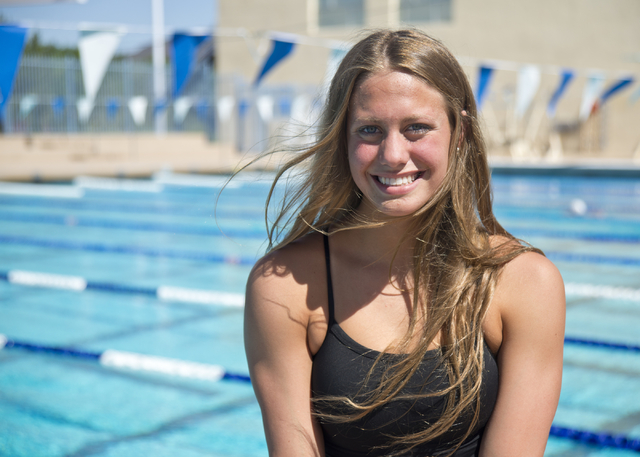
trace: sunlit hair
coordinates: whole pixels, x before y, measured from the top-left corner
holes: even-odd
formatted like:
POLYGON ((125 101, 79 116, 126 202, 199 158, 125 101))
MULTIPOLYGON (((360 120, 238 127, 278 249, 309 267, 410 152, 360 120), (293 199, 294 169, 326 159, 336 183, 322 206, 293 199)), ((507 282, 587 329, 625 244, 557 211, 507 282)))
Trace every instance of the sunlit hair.
POLYGON ((424 395, 443 395, 447 397, 445 412, 440 419, 415 435, 396 437, 393 448, 408 449, 433 439, 449 430, 464 415, 473 415, 473 424, 459 444, 469 436, 478 419, 484 348, 482 324, 492 297, 501 267, 520 253, 534 249, 520 244, 497 223, 492 211, 489 167, 473 94, 465 73, 455 58, 442 43, 417 30, 381 31, 372 33, 356 44, 346 55, 332 80, 314 143, 297 153, 279 170, 268 199, 271 204, 276 184, 288 175, 289 179, 277 216, 269 225, 269 250, 276 250, 314 231, 330 234, 337 231, 384 224, 359 218, 355 211, 362 197, 351 176, 347 150, 347 123, 349 104, 355 87, 366 78, 379 71, 400 71, 421 79, 444 97, 451 129, 448 168, 443 182, 432 198, 416 213, 406 217, 411 227, 401 242, 414 239, 413 282, 413 303, 410 327, 404 340, 392 350, 410 354, 386 370, 380 384, 365 402, 359 403, 347 398, 326 398, 314 399, 319 420, 346 422, 361 418, 388 402, 401 399, 401 390, 416 371, 433 341, 438 337, 451 386, 444 391, 424 395), (348 407, 352 414, 339 416, 323 413, 323 404, 337 402, 348 407), (424 332, 415 348, 415 331, 424 332), (500 235, 490 243, 490 235, 500 235), (418 325, 423 318, 428 325, 418 325))

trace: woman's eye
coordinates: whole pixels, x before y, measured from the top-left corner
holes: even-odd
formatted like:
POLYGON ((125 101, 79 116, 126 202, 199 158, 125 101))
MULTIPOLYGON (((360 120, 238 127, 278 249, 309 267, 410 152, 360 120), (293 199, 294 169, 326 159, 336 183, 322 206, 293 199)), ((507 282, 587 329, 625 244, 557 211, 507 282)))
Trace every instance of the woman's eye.
POLYGON ((409 133, 426 133, 429 129, 430 128, 426 125, 422 124, 412 124, 407 129, 409 133))
POLYGON ((364 126, 359 129, 360 133, 367 135, 370 135, 375 134, 379 132, 378 128, 374 126, 364 126))

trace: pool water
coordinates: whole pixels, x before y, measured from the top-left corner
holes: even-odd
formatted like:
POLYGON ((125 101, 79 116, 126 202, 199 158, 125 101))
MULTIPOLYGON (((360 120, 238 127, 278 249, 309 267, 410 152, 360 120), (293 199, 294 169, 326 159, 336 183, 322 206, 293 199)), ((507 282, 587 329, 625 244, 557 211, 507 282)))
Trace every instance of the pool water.
MULTIPOLYGON (((234 182, 217 198, 223 178, 163 174, 150 180, 128 181, 82 179, 57 185, 0 185, 0 279, 0 332, 12 341, 98 353, 109 349, 219 366, 234 374, 248 374, 243 348, 241 305, 244 286, 251 265, 266 249, 263 209, 268 183, 255 177, 234 182), (29 285, 8 280, 16 270, 79 277, 98 287, 75 290, 29 285), (210 293, 214 301, 161 299, 153 292, 162 286, 210 293), (226 305, 215 297, 231 297, 226 305)), ((249 383, 225 379, 217 382, 145 371, 105 367, 93 360, 8 347, 0 352, 0 456, 263 456, 267 454, 259 409, 249 383)), ((591 341, 640 346, 640 179, 519 176, 494 176, 495 213, 506 229, 544 250, 560 269, 567 284, 567 336, 591 341)), ((640 438, 640 351, 566 344, 562 396, 554 422, 555 426, 640 438)), ((638 453, 551 436, 545 456, 630 456, 638 453)))

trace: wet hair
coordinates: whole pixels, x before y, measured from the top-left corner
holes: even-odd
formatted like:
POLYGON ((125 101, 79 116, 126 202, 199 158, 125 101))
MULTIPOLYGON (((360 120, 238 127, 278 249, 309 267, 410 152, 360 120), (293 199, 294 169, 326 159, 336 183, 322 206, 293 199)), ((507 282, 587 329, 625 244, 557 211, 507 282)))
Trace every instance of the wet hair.
POLYGON ((423 395, 445 395, 446 408, 440 419, 415 435, 394 437, 393 448, 406 450, 438 437, 450 429, 463 417, 473 416, 471 427, 461 439, 459 445, 473 432, 478 420, 484 349, 482 325, 492 298, 501 267, 520 253, 534 249, 521 243, 504 230, 496 220, 492 210, 489 166, 473 93, 464 71, 454 56, 441 42, 417 30, 382 30, 371 33, 356 44, 345 56, 333 78, 313 143, 296 151, 278 172, 268 199, 268 208, 273 199, 276 184, 296 171, 295 179, 288 181, 277 217, 269 224, 269 250, 279 249, 315 230, 329 235, 340 230, 377 226, 386 222, 363 220, 355 211, 363 197, 352 178, 348 162, 347 139, 347 122, 350 100, 358 84, 377 72, 394 71, 406 73, 423 81, 443 96, 451 129, 447 171, 442 183, 429 201, 414 214, 402 216, 411 222, 400 243, 413 241, 413 305, 409 328, 405 337, 393 350, 409 354, 386 370, 381 382, 366 400, 358 403, 348 398, 314 398, 318 420, 345 422, 359 419, 391 401, 403 398, 401 390, 416 371, 430 346, 438 338, 451 385, 443 391, 423 395), (328 403, 340 403, 350 412, 340 416, 326 412, 322 405, 328 403), (416 347, 415 342, 418 330, 422 333, 416 347))

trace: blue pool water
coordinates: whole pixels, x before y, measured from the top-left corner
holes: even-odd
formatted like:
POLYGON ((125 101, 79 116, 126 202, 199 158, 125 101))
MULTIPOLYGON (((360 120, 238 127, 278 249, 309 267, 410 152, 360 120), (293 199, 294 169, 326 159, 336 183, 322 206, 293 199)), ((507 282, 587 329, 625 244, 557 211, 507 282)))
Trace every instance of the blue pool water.
MULTIPOLYGON (((221 178, 195 178, 166 175, 138 182, 85 180, 48 187, 0 185, 0 331, 11 341, 51 347, 63 347, 98 355, 107 349, 220 366, 230 373, 247 375, 242 338, 242 293, 251 264, 265 249, 263 205, 268 185, 259 179, 243 179, 228 187, 217 202, 221 178), (89 286, 82 291, 30 285, 13 280, 16 270, 84 278, 89 286), (207 300, 159 299, 156 292, 160 286, 209 293, 207 300)), ((106 367, 90 359, 8 347, 0 351, 0 456, 263 456, 267 454, 259 409, 249 383, 236 380, 211 381, 138 370, 106 367)), ((519 176, 494 176, 495 211, 504 227, 542 249, 559 266, 567 286, 567 336, 592 341, 640 347, 640 179, 519 176)), ((566 344, 562 397, 554 423, 557 427, 640 439, 640 351, 566 344)), ((545 456, 626 457, 639 453, 552 436, 545 456)))

